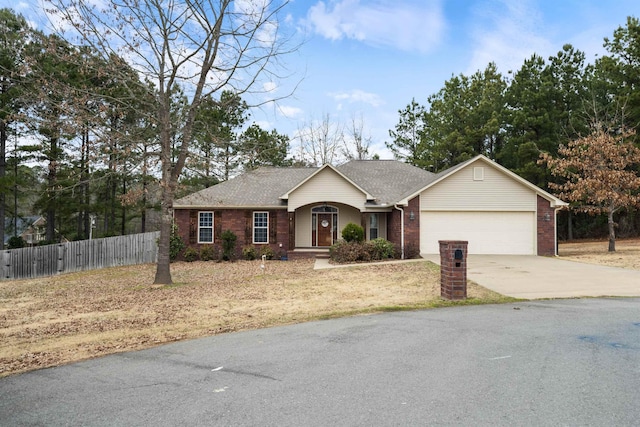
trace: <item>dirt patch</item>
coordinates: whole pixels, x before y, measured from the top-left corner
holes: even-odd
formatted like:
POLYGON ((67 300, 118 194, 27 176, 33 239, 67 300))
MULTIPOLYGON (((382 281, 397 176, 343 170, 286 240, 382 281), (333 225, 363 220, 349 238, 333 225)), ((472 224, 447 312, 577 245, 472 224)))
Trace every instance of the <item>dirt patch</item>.
MULTIPOLYGON (((0 376, 62 364, 117 352, 146 348, 164 343, 234 331, 347 315, 362 314, 396 309, 423 308, 448 304, 440 299, 439 268, 430 262, 398 263, 313 271, 313 260, 268 262, 263 272, 260 261, 216 264, 211 262, 177 263, 172 265, 174 286, 151 286, 155 270, 154 265, 115 268, 30 280, 0 282, 0 376)), ((500 302, 508 299, 471 283, 468 288, 469 302, 500 302)))
POLYGON ((616 252, 608 252, 608 240, 568 242, 559 244, 559 256, 563 258, 581 262, 611 266, 631 269, 640 270, 640 239, 628 239, 616 240, 616 252))

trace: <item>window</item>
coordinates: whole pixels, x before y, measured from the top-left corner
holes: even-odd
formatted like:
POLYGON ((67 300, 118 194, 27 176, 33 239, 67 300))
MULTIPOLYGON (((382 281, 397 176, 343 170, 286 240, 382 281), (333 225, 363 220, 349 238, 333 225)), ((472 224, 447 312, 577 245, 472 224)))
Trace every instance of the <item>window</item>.
POLYGON ((198 243, 213 243, 213 212, 199 212, 198 233, 198 243))
POLYGON ((369 240, 370 239, 371 240, 378 238, 378 214, 372 213, 374 214, 370 214, 369 240))
POLYGON ((253 217, 253 243, 268 243, 268 212, 254 212, 253 217))

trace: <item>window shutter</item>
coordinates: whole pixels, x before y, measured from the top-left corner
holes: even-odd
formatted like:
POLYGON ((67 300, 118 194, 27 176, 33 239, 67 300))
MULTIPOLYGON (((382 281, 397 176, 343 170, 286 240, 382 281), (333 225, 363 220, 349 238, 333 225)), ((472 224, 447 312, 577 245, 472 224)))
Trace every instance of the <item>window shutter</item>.
POLYGON ((189 210, 189 244, 193 244, 197 243, 198 233, 198 212, 195 210, 189 210))
POLYGON ((275 211, 270 211, 268 214, 269 228, 270 232, 269 241, 271 243, 277 243, 277 212, 275 211))
POLYGON ((253 223, 253 215, 252 211, 245 211, 245 244, 251 244, 253 241, 252 235, 253 223))
POLYGON ((222 212, 220 211, 214 211, 214 242, 216 243, 220 243, 221 236, 222 232, 222 212))

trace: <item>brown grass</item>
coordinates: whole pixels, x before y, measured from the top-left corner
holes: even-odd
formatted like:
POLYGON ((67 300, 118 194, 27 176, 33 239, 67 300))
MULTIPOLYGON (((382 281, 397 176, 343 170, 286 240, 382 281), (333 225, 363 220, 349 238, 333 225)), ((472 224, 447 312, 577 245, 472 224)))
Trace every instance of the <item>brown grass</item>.
POLYGON ((608 240, 588 241, 578 241, 559 244, 559 256, 563 258, 581 262, 611 266, 631 269, 640 270, 640 239, 620 239, 616 240, 616 252, 608 252, 608 240))
MULTIPOLYGON (((0 376, 62 364, 117 352, 146 348, 164 343, 234 331, 333 317, 393 310, 423 308, 451 304, 440 300, 439 268, 429 262, 395 263, 313 271, 313 260, 280 262, 268 262, 263 272, 260 261, 216 264, 211 262, 177 263, 172 265, 174 286, 152 286, 155 265, 114 268, 31 280, 0 282, 0 376)), ((468 289, 469 300, 465 303, 500 302, 508 299, 471 283, 468 289)))

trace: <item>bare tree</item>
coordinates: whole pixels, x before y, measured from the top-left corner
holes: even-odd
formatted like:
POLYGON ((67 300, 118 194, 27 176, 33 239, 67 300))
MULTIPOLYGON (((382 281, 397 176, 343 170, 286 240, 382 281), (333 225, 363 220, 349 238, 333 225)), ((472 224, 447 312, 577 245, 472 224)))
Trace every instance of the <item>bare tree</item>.
POLYGON ((343 137, 343 144, 342 153, 345 158, 349 160, 366 160, 372 157, 369 151, 371 143, 371 136, 364 134, 364 120, 361 114, 358 118, 354 115, 352 115, 350 125, 346 128, 346 133, 343 137))
POLYGON ((107 57, 114 55, 122 57, 140 73, 141 79, 151 82, 154 111, 153 117, 159 134, 159 153, 161 168, 161 224, 158 261, 154 284, 171 284, 169 252, 173 215, 172 207, 178 180, 188 156, 197 111, 204 97, 229 89, 239 96, 260 91, 264 80, 278 80, 277 68, 279 57, 295 49, 290 38, 282 37, 280 25, 282 12, 288 0, 195 0, 189 1, 167 0, 107 0, 100 2, 85 0, 49 0, 52 23, 58 23, 57 30, 67 39, 91 46, 107 57), (184 112, 179 123, 171 120, 172 92, 180 87, 187 98, 184 112), (177 138, 176 154, 172 160, 172 138, 177 138))
POLYGON ((329 114, 324 114, 321 121, 316 121, 312 120, 301 128, 298 129, 298 135, 301 160, 308 164, 319 166, 325 164, 333 164, 340 160, 340 145, 343 138, 343 130, 341 125, 336 123, 332 123, 329 114))

